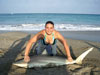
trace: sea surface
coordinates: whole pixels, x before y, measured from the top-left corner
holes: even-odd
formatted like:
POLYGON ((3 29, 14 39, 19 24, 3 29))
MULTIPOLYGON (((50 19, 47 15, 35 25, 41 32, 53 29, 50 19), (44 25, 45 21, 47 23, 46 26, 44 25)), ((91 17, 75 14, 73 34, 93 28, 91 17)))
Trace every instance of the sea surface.
POLYGON ((55 24, 55 29, 59 30, 60 31, 100 31, 100 15, 96 14, 67 14, 61 13, 63 14, 53 13, 31 13, 25 14, 27 13, 22 13, 16 14, 12 13, 10 14, 0 14, 0 30, 4 30, 17 31, 26 31, 39 30, 44 29, 45 22, 48 21, 53 21, 55 24))
POLYGON ((0 14, 0 33, 4 32, 13 31, 24 31, 26 32, 39 31, 43 29, 44 29, 46 21, 53 21, 55 25, 55 29, 59 31, 64 31, 64 33, 62 33, 65 37, 74 38, 76 39, 87 40, 100 42, 100 38, 99 40, 100 34, 100 14, 74 14, 58 13, 11 13, 9 14, 0 14), (65 34, 66 31, 66 36, 65 34))

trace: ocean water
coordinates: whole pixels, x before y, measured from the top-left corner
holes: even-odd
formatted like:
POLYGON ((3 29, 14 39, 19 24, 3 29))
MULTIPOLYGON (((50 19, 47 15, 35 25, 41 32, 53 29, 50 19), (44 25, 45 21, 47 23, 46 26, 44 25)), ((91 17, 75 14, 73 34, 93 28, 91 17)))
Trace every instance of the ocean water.
POLYGON ((38 30, 37 31, 44 29, 45 22, 48 21, 53 21, 55 24, 55 29, 61 31, 100 31, 100 15, 98 14, 67 14, 61 13, 63 14, 53 13, 30 13, 26 14, 26 13, 17 14, 11 13, 13 14, 0 14, 0 30, 3 31, 33 31, 36 30, 34 31, 38 30))

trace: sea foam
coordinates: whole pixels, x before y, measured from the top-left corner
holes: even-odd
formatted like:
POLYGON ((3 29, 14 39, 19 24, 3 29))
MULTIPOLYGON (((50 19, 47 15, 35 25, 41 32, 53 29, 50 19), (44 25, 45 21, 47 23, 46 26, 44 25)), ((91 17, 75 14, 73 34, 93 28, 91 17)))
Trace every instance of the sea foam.
MULTIPOLYGON (((95 25, 85 25, 71 24, 55 24, 55 29, 61 31, 100 31, 100 27, 95 25)), ((19 24, 17 25, 0 25, 0 30, 4 30, 15 31, 37 31, 41 30, 45 28, 45 24, 19 24)))

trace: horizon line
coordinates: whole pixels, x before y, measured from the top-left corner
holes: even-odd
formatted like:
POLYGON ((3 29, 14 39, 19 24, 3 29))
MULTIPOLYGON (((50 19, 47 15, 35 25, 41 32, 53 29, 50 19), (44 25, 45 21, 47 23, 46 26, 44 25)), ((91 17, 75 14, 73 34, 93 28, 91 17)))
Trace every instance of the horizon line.
POLYGON ((52 12, 48 13, 37 13, 39 12, 35 13, 30 13, 22 12, 18 12, 14 13, 13 12, 9 13, 0 13, 1 14, 81 14, 85 15, 83 14, 89 15, 87 14, 96 15, 100 15, 100 14, 94 13, 54 13, 56 12, 52 13, 54 12, 50 13, 52 12))

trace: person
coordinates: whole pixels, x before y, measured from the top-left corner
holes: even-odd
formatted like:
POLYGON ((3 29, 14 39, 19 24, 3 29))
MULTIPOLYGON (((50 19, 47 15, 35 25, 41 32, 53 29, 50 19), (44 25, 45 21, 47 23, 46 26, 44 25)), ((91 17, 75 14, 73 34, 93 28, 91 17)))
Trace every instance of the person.
POLYGON ((38 41, 39 44, 38 45, 36 49, 36 52, 38 55, 42 53, 44 49, 46 49, 49 55, 56 55, 57 54, 56 49, 56 41, 59 40, 63 45, 65 49, 68 60, 68 61, 72 62, 73 60, 71 56, 69 48, 65 39, 60 33, 59 31, 58 33, 58 31, 54 29, 54 23, 51 21, 47 21, 45 25, 45 29, 42 30, 33 36, 28 42, 27 46, 26 47, 24 59, 25 62, 29 62, 30 60, 29 54, 31 46, 32 46, 32 44, 38 41))

